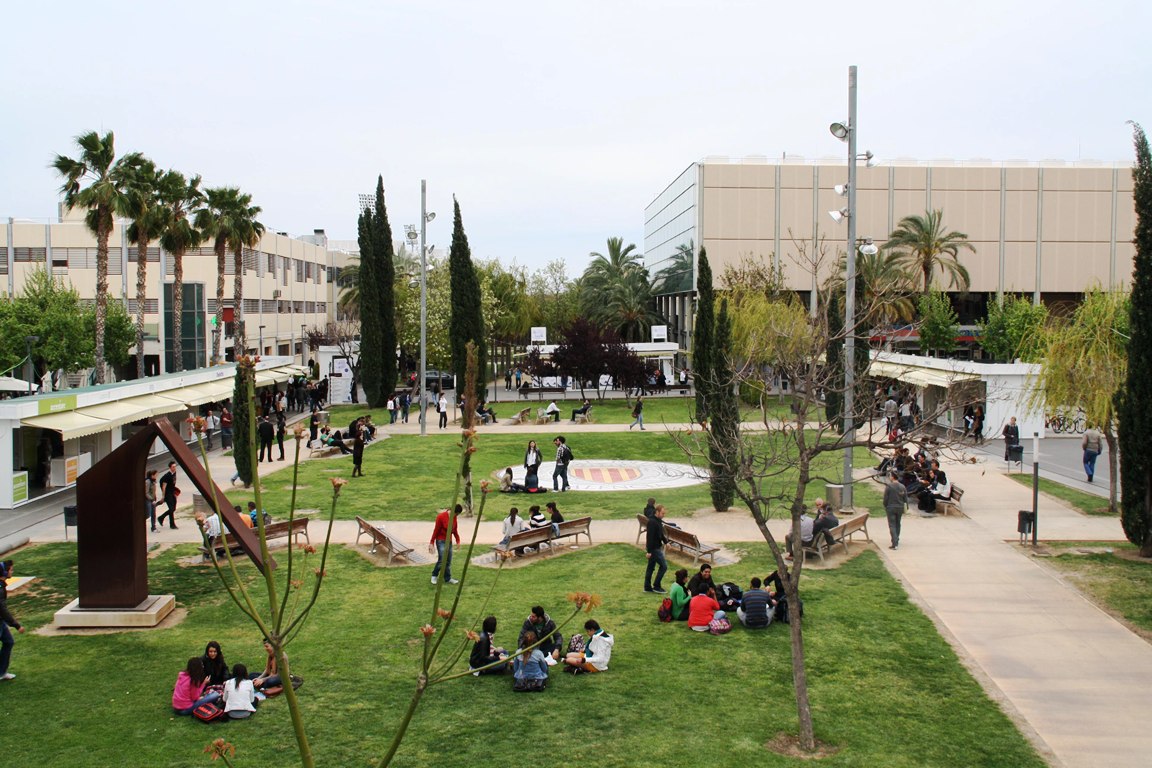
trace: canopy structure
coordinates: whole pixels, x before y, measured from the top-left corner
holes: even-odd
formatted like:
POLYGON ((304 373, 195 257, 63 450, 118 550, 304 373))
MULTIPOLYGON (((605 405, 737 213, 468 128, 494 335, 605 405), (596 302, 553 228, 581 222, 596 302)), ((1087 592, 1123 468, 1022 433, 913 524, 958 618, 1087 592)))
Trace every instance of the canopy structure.
POLYGON ((900 364, 884 361, 876 360, 871 363, 869 375, 895 379, 919 386, 934 386, 941 387, 946 389, 954 384, 971 381, 977 381, 981 378, 978 374, 956 371, 944 371, 923 366, 900 364))
POLYGON ((79 411, 66 411, 58 413, 39 415, 25 418, 20 421, 23 426, 53 430, 61 433, 62 439, 68 440, 102 432, 111 427, 107 420, 83 414, 79 411))
POLYGON ((33 391, 34 387, 30 387, 29 382, 7 376, 0 376, 0 391, 19 392, 28 392, 33 391))

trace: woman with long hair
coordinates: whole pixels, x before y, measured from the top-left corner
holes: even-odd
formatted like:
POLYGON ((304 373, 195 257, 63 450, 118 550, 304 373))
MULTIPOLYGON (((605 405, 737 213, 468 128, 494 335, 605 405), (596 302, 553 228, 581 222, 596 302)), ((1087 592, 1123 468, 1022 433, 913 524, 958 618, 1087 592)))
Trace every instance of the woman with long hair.
POLYGON ((526 650, 531 646, 537 643, 538 637, 534 631, 529 630, 523 633, 522 639, 523 651, 516 656, 513 662, 514 684, 514 691, 544 691, 548 677, 548 666, 543 651, 538 647, 526 650))
POLYGON ((224 685, 223 697, 225 712, 230 719, 244 719, 250 717, 255 710, 256 695, 253 683, 248 676, 248 670, 244 664, 240 663, 233 666, 232 675, 224 685))
POLYGON ((530 440, 525 453, 524 466, 528 475, 537 475, 539 467, 542 461, 542 457, 535 440, 530 440))
POLYGON ((213 640, 208 642, 201 660, 210 686, 223 685, 229 674, 229 669, 224 659, 221 646, 218 642, 213 640))
POLYGON ((188 660, 185 670, 179 672, 172 695, 172 705, 176 715, 190 715, 198 706, 219 700, 222 694, 216 692, 204 693, 208 683, 201 658, 193 657, 188 660))

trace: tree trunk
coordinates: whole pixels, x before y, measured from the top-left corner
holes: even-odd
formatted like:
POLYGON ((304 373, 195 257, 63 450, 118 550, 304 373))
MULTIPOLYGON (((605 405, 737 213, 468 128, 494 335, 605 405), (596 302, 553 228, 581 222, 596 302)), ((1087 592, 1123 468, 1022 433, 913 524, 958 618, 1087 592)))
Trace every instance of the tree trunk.
POLYGON ((145 375, 144 350, 144 324, 147 282, 147 239, 141 238, 137 243, 137 259, 136 296, 137 306, 136 315, 137 379, 143 379, 145 375))
POLYGON ((1112 428, 1111 419, 1104 427, 1104 437, 1108 446, 1109 484, 1109 514, 1119 514, 1119 502, 1117 492, 1118 485, 1119 453, 1118 441, 1112 428))
MULTIPOLYGON (((243 277, 244 273, 243 256, 243 245, 238 243, 233 246, 234 258, 234 312, 235 324, 234 347, 234 357, 237 359, 246 353, 246 338, 243 315, 243 277)), ((257 356, 262 352, 258 349, 257 356)))
POLYGON ((107 311, 108 264, 109 254, 109 240, 111 232, 111 224, 105 224, 105 220, 110 220, 110 214, 105 215, 105 211, 98 207, 97 212, 98 225, 97 233, 96 296, 95 332, 95 352, 94 363, 96 384, 104 384, 106 375, 105 334, 107 311))
POLYGON ((225 284, 226 252, 226 241, 218 240, 215 245, 217 264, 216 309, 215 317, 216 321, 216 326, 213 332, 213 347, 214 351, 213 360, 216 365, 223 361, 222 343, 224 327, 223 322, 223 309, 225 284))
POLYGON ((182 347, 183 280, 183 265, 184 249, 180 248, 176 252, 172 253, 174 274, 172 307, 173 315, 173 362, 172 371, 179 372, 183 370, 182 347))

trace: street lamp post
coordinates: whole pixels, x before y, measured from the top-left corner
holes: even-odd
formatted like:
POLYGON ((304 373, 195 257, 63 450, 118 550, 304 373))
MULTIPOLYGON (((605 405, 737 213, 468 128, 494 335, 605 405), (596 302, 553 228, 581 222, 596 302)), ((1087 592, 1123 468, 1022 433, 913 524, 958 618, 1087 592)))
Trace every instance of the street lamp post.
POLYGON ((35 368, 31 355, 31 345, 39 341, 38 335, 30 335, 25 337, 26 347, 26 353, 29 369, 29 394, 32 394, 34 390, 35 368))
POLYGON ((427 265, 426 224, 435 219, 435 212, 427 212, 427 187, 426 180, 421 180, 421 205, 419 234, 411 225, 406 225, 408 239, 414 242, 418 235, 420 256, 420 354, 418 376, 419 401, 417 405, 419 412, 420 435, 425 437, 427 432, 426 417, 427 406, 426 379, 427 353, 427 265))

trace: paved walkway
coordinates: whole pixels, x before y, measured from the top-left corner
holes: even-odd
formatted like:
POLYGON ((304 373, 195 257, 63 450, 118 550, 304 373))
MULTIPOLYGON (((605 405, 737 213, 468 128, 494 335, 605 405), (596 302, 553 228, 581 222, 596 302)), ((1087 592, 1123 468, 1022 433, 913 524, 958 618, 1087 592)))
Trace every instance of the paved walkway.
MULTIPOLYGON (((950 479, 964 488, 964 517, 921 518, 915 512, 905 516, 900 550, 887 550, 887 532, 883 519, 872 520, 871 531, 883 559, 993 697, 1002 704, 1053 765, 1071 768, 1144 768, 1152 751, 1152 699, 1147 690, 1152 677, 1152 646, 1083 598, 1077 590, 1031 556, 1031 548, 1020 546, 1016 532, 1016 510, 1031 508, 1031 490, 1003 475, 1003 463, 977 455, 976 463, 948 466, 950 479)), ((1117 519, 1087 517, 1052 500, 1041 498, 1038 533, 1045 540, 1123 540, 1117 519)), ((721 542, 760 541, 762 536, 747 514, 706 513, 678 521, 706 540, 721 542)), ((0 538, 11 538, 14 533, 42 542, 64 539, 58 500, 36 520, 31 513, 0 518, 0 538)), ((595 542, 635 542, 637 529, 635 520, 596 521, 595 542)), ((385 522, 390 532, 420 550, 430 532, 430 522, 385 522)), ((158 542, 199 540, 189 520, 176 531, 165 529, 152 536, 158 542)), ((555 431, 570 434, 589 431, 627 431, 627 425, 575 425, 561 422, 555 431)), ((334 526, 333 541, 350 544, 355 538, 356 523, 341 521, 334 526)), ((481 523, 478 541, 489 545, 500 539, 499 521, 481 523)), ((227 479, 232 461, 216 452, 210 459, 214 477, 227 479)), ((385 426, 387 434, 415 434, 420 430, 414 417, 408 425, 385 426)), ((498 424, 482 428, 486 432, 529 432, 537 428, 498 424)), ((261 476, 285 465, 275 462, 260 465, 261 476)), ((782 537, 787 521, 773 520, 772 531, 782 537)))

